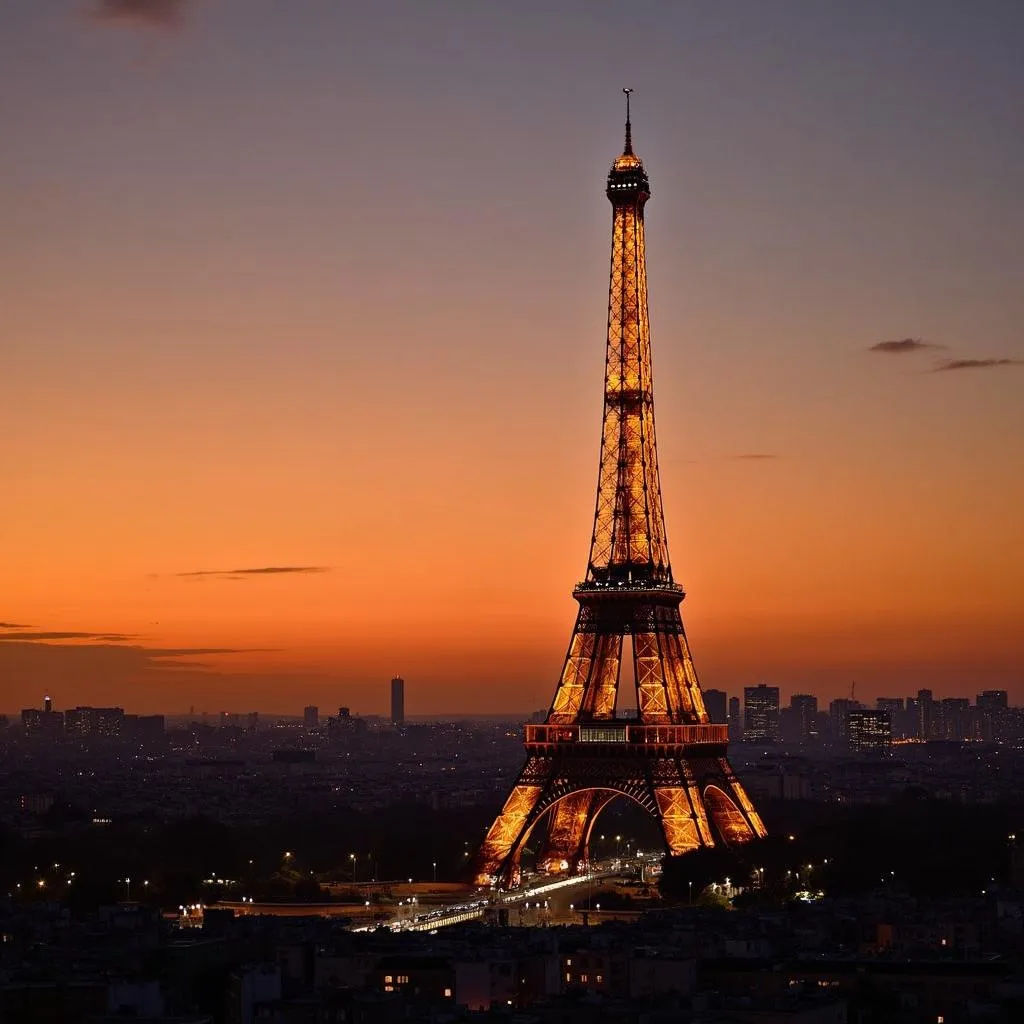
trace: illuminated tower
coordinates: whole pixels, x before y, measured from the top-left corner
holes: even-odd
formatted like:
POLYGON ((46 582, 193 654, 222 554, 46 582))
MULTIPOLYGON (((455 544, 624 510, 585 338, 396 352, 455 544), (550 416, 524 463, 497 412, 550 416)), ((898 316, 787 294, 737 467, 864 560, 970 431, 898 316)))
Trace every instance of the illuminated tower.
POLYGON ((590 833, 601 810, 619 795, 631 798, 659 821, 667 851, 675 855, 720 842, 742 842, 765 835, 764 826, 727 761, 728 726, 709 723, 678 608, 685 594, 674 580, 668 553, 656 450, 644 239, 644 208, 650 194, 648 176, 632 148, 628 89, 627 96, 625 147, 608 174, 606 193, 613 211, 603 423, 594 527, 585 579, 572 592, 580 607, 562 671, 545 723, 525 726, 526 763, 477 854, 473 870, 477 884, 513 885, 517 880, 522 847, 538 824, 546 827, 537 862, 548 870, 586 870, 590 833), (637 716, 627 719, 616 714, 624 645, 635 685, 637 716))

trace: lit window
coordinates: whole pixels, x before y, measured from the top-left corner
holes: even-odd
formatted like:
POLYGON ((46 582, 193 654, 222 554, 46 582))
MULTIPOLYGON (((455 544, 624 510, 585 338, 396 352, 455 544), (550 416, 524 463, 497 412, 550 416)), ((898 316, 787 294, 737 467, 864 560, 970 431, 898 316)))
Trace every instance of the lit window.
POLYGON ((387 992, 393 992, 394 990, 394 986, 392 985, 385 985, 383 989, 387 992))
POLYGON ((386 975, 384 978, 385 983, 392 983, 393 981, 393 976, 391 975, 386 975))
POLYGON ((407 984, 409 981, 409 977, 404 975, 398 975, 397 978, 397 984, 407 984))
POLYGON ((581 983, 586 983, 589 977, 585 974, 581 974, 580 979, 581 983))
POLYGON ((571 982, 572 978, 571 972, 567 972, 565 976, 565 981, 567 982, 571 982))
POLYGON ((566 961, 566 966, 572 966, 572 960, 573 959, 569 958, 566 961))
POLYGON ((452 995, 452 990, 449 986, 444 989, 444 996, 449 999, 452 995))
POLYGON ((596 975, 596 982, 599 984, 603 983, 603 975, 598 974, 600 975, 596 975))

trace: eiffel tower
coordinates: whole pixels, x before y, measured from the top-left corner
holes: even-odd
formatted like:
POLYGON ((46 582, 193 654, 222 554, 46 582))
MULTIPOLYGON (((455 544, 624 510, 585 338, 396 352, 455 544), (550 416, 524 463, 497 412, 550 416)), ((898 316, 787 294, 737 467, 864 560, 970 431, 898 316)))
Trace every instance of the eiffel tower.
POLYGON ((659 822, 667 853, 679 855, 700 847, 746 842, 767 832, 727 759, 727 726, 710 724, 679 612, 685 591, 674 581, 668 552, 656 451, 644 236, 644 209, 651 192, 648 177, 632 146, 628 89, 626 93, 625 147, 608 174, 606 192, 613 210, 603 424, 594 526, 586 575, 572 592, 579 608, 562 673, 545 722, 525 726, 526 762, 474 860, 475 883, 509 888, 519 883, 522 848, 538 825, 547 827, 537 855, 541 870, 586 872, 589 841, 595 822, 608 803, 622 795, 633 800, 659 822), (635 681, 637 717, 626 719, 615 714, 626 637, 635 681))

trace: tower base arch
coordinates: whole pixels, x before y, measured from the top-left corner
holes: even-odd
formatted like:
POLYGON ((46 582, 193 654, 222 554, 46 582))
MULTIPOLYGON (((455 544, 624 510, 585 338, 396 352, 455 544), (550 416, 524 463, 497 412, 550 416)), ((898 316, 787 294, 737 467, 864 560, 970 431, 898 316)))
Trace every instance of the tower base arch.
POLYGON ((666 853, 677 856, 702 847, 745 842, 766 835, 765 827, 724 755, 724 749, 685 750, 674 756, 610 756, 604 752, 580 756, 576 747, 570 755, 529 756, 504 806, 487 833, 473 865, 473 880, 477 885, 512 888, 519 884, 523 847, 539 827, 543 832, 536 859, 541 870, 582 873, 589 869, 589 847, 592 831, 603 809, 620 796, 631 800, 657 821, 666 853))

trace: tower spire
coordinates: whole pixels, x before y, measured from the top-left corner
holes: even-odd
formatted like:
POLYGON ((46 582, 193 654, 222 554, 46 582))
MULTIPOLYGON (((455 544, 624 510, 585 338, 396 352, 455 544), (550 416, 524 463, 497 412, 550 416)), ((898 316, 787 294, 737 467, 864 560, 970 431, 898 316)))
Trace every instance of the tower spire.
POLYGON ((624 151, 625 154, 633 154, 631 135, 630 106, 630 96, 633 89, 625 86, 622 90, 626 98, 625 144, 624 151))

